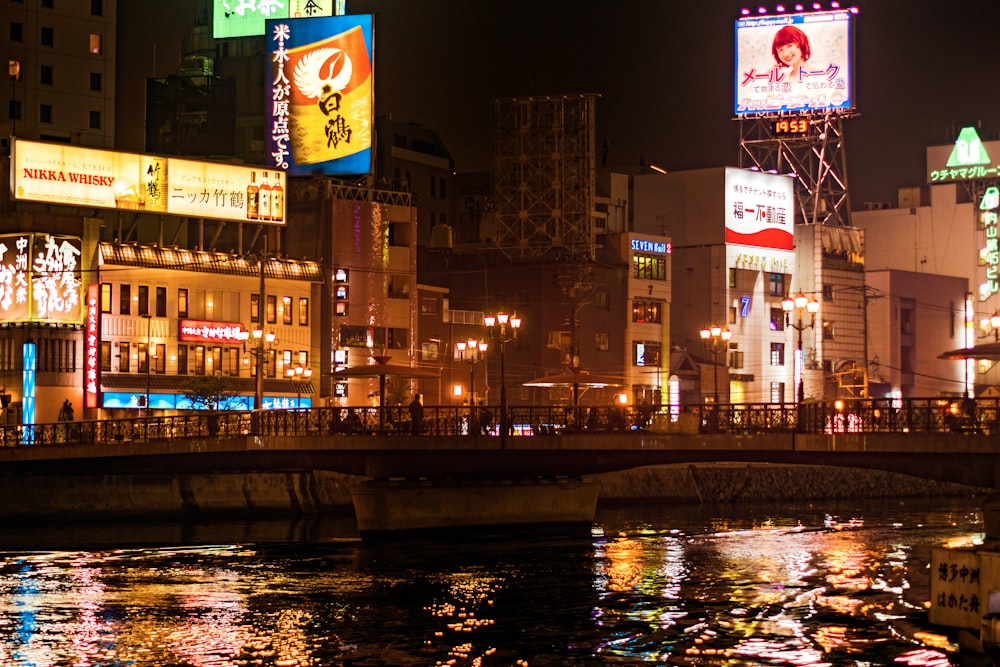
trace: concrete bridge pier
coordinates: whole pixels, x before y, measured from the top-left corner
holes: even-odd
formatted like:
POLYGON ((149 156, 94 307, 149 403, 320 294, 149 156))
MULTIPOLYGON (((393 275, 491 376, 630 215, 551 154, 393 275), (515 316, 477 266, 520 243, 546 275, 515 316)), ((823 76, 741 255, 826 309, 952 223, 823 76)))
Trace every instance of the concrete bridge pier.
POLYGON ((361 537, 407 532, 431 531, 437 529, 504 526, 541 527, 548 525, 570 525, 589 526, 594 519, 599 485, 581 478, 553 478, 482 480, 377 479, 367 481, 352 491, 358 527, 361 537))

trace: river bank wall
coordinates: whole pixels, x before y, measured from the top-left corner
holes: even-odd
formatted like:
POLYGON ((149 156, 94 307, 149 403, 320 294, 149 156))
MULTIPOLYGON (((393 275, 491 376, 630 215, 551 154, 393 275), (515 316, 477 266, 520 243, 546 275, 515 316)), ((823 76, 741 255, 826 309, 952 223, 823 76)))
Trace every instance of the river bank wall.
MULTIPOLYGON (((256 516, 304 515, 348 510, 353 506, 352 493, 365 478, 320 471, 286 473, 122 475, 60 475, 12 474, 0 476, 0 516, 9 521, 99 519, 139 519, 229 515, 256 516)), ((767 464, 690 464, 646 467, 588 477, 599 485, 598 504, 650 502, 700 503, 729 503, 803 500, 866 499, 896 497, 989 496, 992 490, 931 481, 882 471, 813 466, 782 466, 767 464)))

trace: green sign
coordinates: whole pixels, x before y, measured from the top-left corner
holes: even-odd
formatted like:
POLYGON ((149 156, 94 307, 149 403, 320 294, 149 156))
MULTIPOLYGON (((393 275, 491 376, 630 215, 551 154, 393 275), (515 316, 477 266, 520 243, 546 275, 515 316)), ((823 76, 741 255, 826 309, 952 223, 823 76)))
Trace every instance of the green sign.
POLYGON ((985 165, 990 164, 990 158, 977 132, 974 127, 966 127, 961 130, 947 163, 946 167, 955 167, 985 165))
POLYGON ((334 16, 334 4, 343 4, 333 0, 213 0, 213 38, 223 38, 265 35, 265 20, 270 19, 295 18, 325 16, 334 16))

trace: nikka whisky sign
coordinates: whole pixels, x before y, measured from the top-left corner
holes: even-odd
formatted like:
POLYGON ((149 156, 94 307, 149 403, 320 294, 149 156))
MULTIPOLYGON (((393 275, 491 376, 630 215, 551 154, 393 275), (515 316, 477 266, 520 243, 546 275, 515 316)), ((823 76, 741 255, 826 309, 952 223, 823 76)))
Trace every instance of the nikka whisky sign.
POLYGON ((183 216, 277 224, 285 223, 284 173, 273 168, 207 162, 143 154, 137 154, 15 139, 12 157, 12 192, 15 199, 67 205, 142 211, 183 216))

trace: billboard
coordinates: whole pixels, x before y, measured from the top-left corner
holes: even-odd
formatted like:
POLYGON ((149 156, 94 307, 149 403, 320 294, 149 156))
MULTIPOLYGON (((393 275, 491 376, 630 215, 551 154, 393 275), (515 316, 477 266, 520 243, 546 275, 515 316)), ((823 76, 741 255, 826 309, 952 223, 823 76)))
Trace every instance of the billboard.
POLYGON ((754 246, 779 250, 792 250, 794 246, 794 182, 792 177, 772 174, 758 171, 733 168, 725 168, 725 224, 727 244, 754 246))
POLYGON ((855 14, 849 10, 832 11, 744 18, 736 21, 735 114, 739 115, 789 112, 803 113, 853 109, 853 18, 855 14))
POLYGON ((80 237, 58 236, 41 233, 0 234, 0 320, 7 322, 33 322, 79 324, 83 322, 83 286, 81 280, 81 241, 80 237))
POLYGON ((212 0, 212 13, 213 38, 223 38, 265 35, 265 23, 268 18, 280 19, 321 16, 333 16, 336 0, 273 0, 269 2, 256 2, 245 0, 212 0))
POLYGON ((972 180, 990 180, 1000 178, 1000 140, 982 141, 976 129, 970 126, 962 129, 953 144, 930 146, 926 149, 927 183, 941 183, 972 180))
POLYGON ((226 220, 284 224, 286 207, 281 172, 273 169, 95 149, 66 144, 41 143, 14 139, 10 188, 15 199, 66 205, 131 210, 226 220))
POLYGON ((267 153, 273 167, 293 175, 327 174, 346 175, 370 174, 373 167, 373 22, 371 14, 307 19, 268 20, 266 37, 271 85, 266 87, 266 116, 269 125, 267 153))

